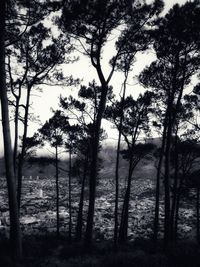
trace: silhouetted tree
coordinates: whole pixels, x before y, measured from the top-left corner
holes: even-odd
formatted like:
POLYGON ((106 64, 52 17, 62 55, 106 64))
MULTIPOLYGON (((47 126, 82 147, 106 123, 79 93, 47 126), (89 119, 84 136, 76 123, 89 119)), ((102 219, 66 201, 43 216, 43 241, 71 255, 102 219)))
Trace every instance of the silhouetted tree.
MULTIPOLYGON (((71 119, 77 121, 80 129, 76 133, 76 144, 73 145, 73 149, 74 153, 78 156, 78 159, 82 161, 83 167, 83 177, 81 186, 81 190, 78 213, 76 231, 76 238, 80 240, 82 237, 83 208, 84 200, 84 194, 86 178, 88 170, 91 166, 92 158, 92 154, 94 138, 94 130, 98 112, 98 108, 101 96, 101 87, 96 84, 93 80, 88 87, 84 86, 81 86, 79 92, 78 91, 79 100, 78 100, 71 96, 67 98, 60 98, 60 104, 63 109, 65 114, 71 119)), ((105 133, 101 128, 100 135, 100 142, 105 138, 105 133)), ((109 89, 108 95, 111 95, 111 87, 109 89)), ((100 143, 98 148, 100 150, 100 143)), ((98 162, 99 167, 100 162, 98 162)), ((98 174, 98 168, 97 171, 98 174)))
POLYGON ((40 134, 41 134, 45 141, 49 142, 52 147, 55 148, 55 155, 56 181, 56 207, 57 227, 56 225, 57 236, 59 236, 60 231, 60 227, 59 206, 59 167, 58 165, 59 163, 58 148, 63 145, 63 127, 68 127, 69 123, 66 117, 61 115, 61 111, 56 111, 52 117, 39 129, 40 134))
MULTIPOLYGON (((171 237, 170 222, 171 199, 170 196, 170 152, 172 144, 172 138, 176 117, 179 110, 186 86, 190 83, 192 77, 197 71, 199 67, 199 25, 198 20, 200 9, 199 10, 198 0, 193 2, 189 2, 182 6, 176 5, 171 9, 165 17, 158 20, 158 24, 154 36, 154 47, 158 59, 152 63, 149 67, 144 70, 140 76, 140 80, 145 86, 153 88, 162 99, 163 101, 161 105, 163 113, 163 119, 162 123, 163 127, 163 149, 161 149, 161 158, 165 155, 164 167, 165 195, 165 209, 164 232, 165 247, 167 248, 171 237)), ((158 217, 156 214, 157 220, 155 225, 158 224, 158 217)), ((157 239, 157 233, 155 233, 155 239, 157 239)))
MULTIPOLYGON (((118 234, 118 208, 119 186, 119 167, 120 151, 122 131, 123 117, 124 103, 126 92, 127 83, 129 74, 132 69, 132 66, 134 62, 136 54, 139 52, 146 50, 151 42, 151 40, 150 36, 145 28, 144 28, 139 31, 137 35, 135 35, 133 40, 131 39, 126 40, 127 37, 126 34, 122 35, 117 45, 119 47, 123 44, 121 43, 126 43, 123 48, 119 57, 117 61, 117 65, 116 69, 123 72, 124 76, 124 80, 122 84, 122 92, 120 104, 121 105, 119 113, 120 113, 120 120, 118 128, 118 138, 116 155, 115 176, 115 215, 114 238, 114 245, 116 248, 117 244, 118 234)), ((135 24, 131 25, 134 29, 135 24)))
POLYGON ((15 180, 14 169, 13 157, 12 150, 10 129, 9 116, 8 100, 7 91, 6 81, 5 60, 5 56, 6 34, 6 16, 9 16, 6 12, 8 5, 8 1, 4 0, 0 2, 0 14, 1 12, 0 21, 0 60, 1 64, 0 65, 0 84, 1 92, 0 97, 1 103, 2 125, 3 130, 4 152, 5 162, 6 176, 8 192, 8 197, 10 220, 10 241, 12 249, 12 254, 16 259, 21 258, 22 254, 22 244, 19 217, 17 206, 17 200, 15 180))
POLYGON ((2 120, 4 143, 4 149, 6 169, 6 174, 8 190, 9 207, 10 217, 10 238, 12 250, 13 254, 16 259, 21 258, 22 254, 22 246, 20 229, 19 220, 19 214, 17 210, 18 203, 16 197, 15 172, 15 168, 13 160, 10 132, 9 117, 7 89, 6 83, 5 62, 5 56, 9 54, 6 49, 5 52, 5 47, 9 49, 11 45, 16 44, 22 37, 26 32, 29 26, 34 24, 38 19, 38 17, 43 18, 48 11, 54 9, 58 7, 58 3, 57 6, 54 1, 36 1, 32 2, 28 1, 18 1, 2 0, 0 6, 1 19, 0 22, 0 30, 1 34, 0 43, 0 53, 1 69, 0 73, 1 79, 0 83, 1 85, 1 100, 2 120), (47 9, 47 2, 49 4, 47 9), (42 7, 46 7, 45 9, 42 7))
POLYGON ((23 123, 23 134, 20 154, 17 167, 18 175, 18 204, 20 208, 21 188, 21 183, 22 173, 25 155, 28 126, 28 120, 30 120, 30 116, 29 112, 30 106, 31 90, 45 82, 58 83, 65 81, 66 84, 72 81, 69 79, 63 77, 62 73, 58 73, 56 69, 57 65, 65 63, 70 61, 65 61, 65 55, 71 51, 72 47, 66 41, 59 37, 55 40, 52 36, 52 43, 44 47, 44 41, 49 40, 50 30, 44 27, 42 23, 32 26, 29 31, 27 31, 14 47, 15 51, 14 58, 17 56, 18 67, 15 65, 9 62, 8 66, 10 79, 10 87, 15 99, 13 103, 15 106, 15 135, 14 156, 14 160, 17 161, 18 139, 18 124, 21 119, 23 123), (25 104, 20 103, 21 99, 22 90, 25 90, 26 94, 26 99, 25 104), (23 115, 20 115, 20 108, 24 108, 23 115), (14 78, 12 73, 15 70, 18 74, 15 73, 14 78))
MULTIPOLYGON (((187 183, 188 185, 193 182, 194 182, 192 176, 196 175, 193 175, 194 169, 198 159, 200 156, 200 150, 198 142, 194 140, 188 139, 184 141, 180 140, 177 144, 177 155, 175 155, 177 158, 177 168, 178 170, 176 175, 177 175, 177 190, 175 202, 175 208, 174 206, 175 211, 173 211, 175 214, 174 219, 175 220, 171 222, 173 225, 173 234, 175 241, 177 238, 178 230, 179 210, 181 197, 183 194, 183 190, 186 186, 187 189, 187 183)), ((174 154, 172 149, 172 159, 174 158, 173 154, 174 154)))
POLYGON ((130 39, 134 39, 134 37, 143 27, 150 17, 150 13, 153 14, 162 7, 162 1, 156 1, 151 5, 147 5, 143 3, 138 4, 134 1, 92 1, 88 0, 83 2, 77 1, 64 1, 64 6, 62 15, 63 25, 61 25, 63 29, 71 33, 80 43, 83 48, 83 53, 89 57, 93 66, 96 70, 99 79, 101 84, 101 97, 98 109, 97 119, 95 124, 92 161, 90 179, 90 192, 86 231, 85 238, 86 242, 91 242, 93 230, 93 223, 95 206, 97 161, 98 155, 99 137, 102 119, 106 104, 108 90, 110 81, 116 68, 117 61, 121 54, 126 43, 122 42, 120 46, 116 48, 116 53, 111 60, 111 70, 106 79, 104 72, 102 62, 103 47, 106 45, 108 38, 112 35, 113 31, 120 28, 122 31, 122 35, 126 33, 126 40, 130 39), (134 25, 129 32, 130 21, 134 25))
POLYGON ((138 138, 142 132, 146 134, 149 130, 148 123, 148 114, 151 101, 152 93, 147 92, 142 96, 141 94, 136 101, 131 97, 127 97, 124 101, 123 122, 121 126, 121 103, 117 101, 112 101, 112 105, 107 107, 106 112, 106 117, 114 123, 118 130, 121 130, 121 134, 122 134, 127 145, 127 155, 125 156, 129 163, 129 168, 128 172, 127 185, 122 210, 120 227, 119 232, 119 241, 123 241, 123 242, 127 240, 128 218, 129 202, 130 198, 131 186, 133 172, 135 168, 141 159, 144 155, 140 146, 136 144, 138 138), (140 150, 141 156, 139 153, 140 150))
POLYGON ((79 125, 78 124, 70 125, 70 124, 65 127, 64 126, 65 137, 66 135, 65 142, 65 147, 67 150, 69 154, 69 159, 68 178, 69 176, 68 183, 68 193, 69 211, 69 230, 68 234, 69 240, 70 242, 72 238, 72 186, 71 182, 72 176, 72 155, 76 153, 77 147, 77 143, 79 142, 80 136, 80 132, 81 130, 79 125))
MULTIPOLYGON (((194 153, 196 154, 196 149, 194 144, 196 143, 195 139, 197 140, 195 135, 191 133, 191 126, 187 122, 192 120, 195 115, 195 111, 198 104, 198 97, 194 94, 190 93, 188 96, 188 94, 184 95, 182 102, 180 105, 176 118, 174 126, 174 132, 172 145, 170 158, 171 162, 171 166, 174 167, 174 173, 171 173, 172 178, 173 176, 172 192, 171 217, 171 239, 176 241, 177 231, 177 219, 175 216, 175 210, 178 209, 177 204, 179 205, 179 201, 177 201, 180 197, 178 193, 180 191, 179 188, 180 185, 179 182, 180 177, 184 178, 180 173, 180 169, 181 164, 185 165, 185 161, 181 163, 180 157, 180 153, 182 153, 182 146, 186 145, 188 142, 191 146, 193 142, 194 153)), ((195 160, 194 156, 188 157, 187 164, 192 164, 189 166, 192 166, 195 160)), ((190 154, 190 148, 187 154, 190 154)), ((184 156, 182 159, 184 160, 184 156)), ((183 181, 180 182, 183 183, 183 181)))

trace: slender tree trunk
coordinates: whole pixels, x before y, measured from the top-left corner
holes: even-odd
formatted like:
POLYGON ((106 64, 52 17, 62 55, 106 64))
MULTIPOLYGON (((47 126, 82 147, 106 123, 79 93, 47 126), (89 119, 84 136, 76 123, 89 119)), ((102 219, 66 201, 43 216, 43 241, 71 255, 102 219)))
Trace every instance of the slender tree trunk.
POLYGON ((126 84, 128 76, 128 74, 126 71, 125 75, 125 79, 123 85, 123 94, 121 100, 120 119, 120 121, 118 131, 118 135, 117 152, 116 156, 115 175, 115 205, 114 218, 115 222, 114 227, 114 245, 115 249, 117 247, 118 235, 118 211, 119 193, 119 164, 120 152, 122 129, 123 118, 124 102, 126 90, 126 84))
POLYGON ((175 163, 174 161, 175 165, 174 181, 173 188, 173 196, 172 201, 171 218, 171 222, 170 224, 171 228, 170 233, 171 231, 171 240, 175 240, 175 214, 177 202, 177 196, 178 178, 178 136, 176 132, 175 143, 175 163))
POLYGON ((200 195, 200 189, 198 185, 197 190, 197 195, 196 206, 196 210, 197 214, 196 212, 197 216, 197 242, 200 243, 200 226, 199 213, 199 209, 200 195))
POLYGON ((58 238, 60 234, 60 223, 59 208, 59 173, 58 158, 58 148, 57 143, 55 148, 56 150, 55 161, 56 159, 56 219, 57 217, 56 224, 57 222, 56 226, 56 230, 57 236, 58 238))
POLYGON ((130 198, 131 184, 132 176, 133 162, 132 155, 129 164, 128 181, 127 187, 124 199, 122 211, 121 218, 119 233, 119 242, 125 242, 127 241, 128 225, 128 220, 129 202, 130 198))
POLYGON ((165 248, 167 248, 169 244, 170 236, 170 158, 171 140, 171 123, 170 114, 169 117, 167 128, 166 146, 165 157, 165 178, 164 182, 165 194, 165 209, 164 228, 164 242, 165 248))
POLYGON ((141 114, 139 114, 135 128, 133 137, 132 138, 132 144, 130 148, 131 150, 130 158, 129 163, 128 180, 127 189, 125 194, 122 212, 121 216, 121 220, 119 232, 119 240, 120 242, 124 242, 127 240, 128 224, 128 220, 129 202, 130 198, 131 184, 132 176, 134 169, 137 165, 140 159, 139 160, 134 162, 133 159, 133 150, 136 142, 139 125, 141 116, 141 114))
POLYGON ((97 169, 98 154, 99 144, 99 140, 101 124, 102 119, 104 111, 105 111, 106 100, 108 88, 107 84, 102 84, 102 90, 100 102, 97 117, 95 124, 94 131, 94 137, 92 151, 91 171, 90 175, 89 186, 89 205, 88 209, 87 220, 85 238, 85 242, 87 243, 91 243, 92 239, 93 230, 94 218, 95 203, 96 189, 97 169))
MULTIPOLYGON (((118 235, 118 210, 119 192, 119 161, 120 151, 121 135, 121 131, 120 126, 119 130, 118 140, 117 149, 116 163, 115 170, 115 203, 114 220, 115 221, 114 228, 114 246, 117 247, 118 235)), ((120 125, 122 124, 121 119, 120 120, 120 125)), ((121 117, 122 119, 122 116, 121 117)))
POLYGON ((159 202, 160 194, 160 177, 162 165, 164 153, 165 147, 166 134, 166 130, 167 128, 165 124, 164 127, 162 140, 162 143, 160 155, 157 172, 156 183, 156 198, 155 209, 154 226, 154 230, 153 239, 156 244, 158 238, 159 224, 159 212, 160 200, 159 202))
POLYGON ((81 192, 80 196, 79 207, 77 219, 76 234, 76 238, 79 242, 82 238, 82 234, 83 218, 83 211, 84 197, 85 183, 87 175, 88 161, 88 156, 86 156, 84 164, 83 178, 82 179, 81 192))
POLYGON ((71 160, 71 156, 72 152, 70 147, 69 152, 69 240, 71 243, 72 233, 72 206, 71 191, 71 164, 72 164, 71 160))
POLYGON ((13 255, 16 260, 22 257, 22 244, 20 226, 17 204, 16 187, 14 169, 13 158, 13 154, 11 142, 10 126, 9 121, 9 114, 7 92, 6 83, 5 60, 5 19, 6 1, 2 0, 0 3, 0 14, 1 12, 0 21, 0 33, 1 31, 0 38, 0 88, 1 92, 0 96, 1 102, 2 124, 3 131, 4 149, 5 164, 6 172, 6 176, 8 192, 8 197, 10 220, 10 242, 12 250, 13 255))
POLYGON ((182 187, 184 178, 183 177, 180 179, 180 183, 177 190, 177 200, 175 213, 174 232, 174 237, 175 241, 177 240, 178 236, 178 228, 179 212, 180 203, 181 193, 182 187))
POLYGON ((20 211, 22 188, 22 174, 24 162, 26 147, 26 142, 28 126, 28 117, 29 113, 30 99, 31 87, 28 87, 27 90, 27 94, 26 105, 24 119, 24 129, 22 141, 22 147, 21 152, 19 156, 18 171, 18 188, 17 192, 18 202, 18 207, 20 211))
POLYGON ((19 98, 16 99, 15 115, 15 129, 14 144, 14 150, 13 155, 14 169, 15 175, 16 177, 17 169, 17 159, 18 143, 18 124, 19 108, 19 98))

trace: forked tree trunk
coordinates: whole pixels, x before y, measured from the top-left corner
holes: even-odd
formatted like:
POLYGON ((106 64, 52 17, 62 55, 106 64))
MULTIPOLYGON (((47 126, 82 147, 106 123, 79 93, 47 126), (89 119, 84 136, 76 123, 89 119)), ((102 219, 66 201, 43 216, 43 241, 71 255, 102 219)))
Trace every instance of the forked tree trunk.
POLYGON ((5 164, 8 195, 9 210, 10 220, 10 242, 12 250, 12 253, 15 259, 18 259, 22 257, 22 244, 20 226, 17 202, 16 187, 14 169, 13 158, 13 154, 11 142, 10 126, 9 121, 9 114, 7 92, 6 83, 5 60, 5 19, 6 1, 2 0, 0 2, 0 35, 0 89, 1 91, 0 96, 1 102, 2 124, 3 131, 4 151, 5 164))
POLYGON ((83 212, 84 196, 85 184, 87 175, 88 161, 88 156, 86 156, 84 164, 83 179, 82 177, 81 191, 79 205, 78 215, 77 218, 76 234, 76 238, 79 242, 82 238, 82 234, 83 220, 83 212))

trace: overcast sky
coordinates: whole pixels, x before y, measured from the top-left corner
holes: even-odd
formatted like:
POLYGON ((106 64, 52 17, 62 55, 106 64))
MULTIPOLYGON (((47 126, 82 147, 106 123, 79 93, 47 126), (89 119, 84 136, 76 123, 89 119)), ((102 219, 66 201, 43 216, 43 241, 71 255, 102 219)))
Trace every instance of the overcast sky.
MULTIPOLYGON (((34 91, 32 97, 32 101, 31 112, 40 119, 40 122, 43 123, 50 117, 52 116, 51 108, 56 109, 58 106, 58 98, 60 94, 67 96, 71 94, 75 94, 78 92, 78 88, 63 88, 42 86, 43 92, 38 92, 34 91)), ((98 78, 94 69, 91 65, 89 59, 79 54, 80 58, 78 62, 64 66, 63 69, 65 75, 73 74, 73 78, 79 78, 83 80, 82 84, 86 85, 94 79, 98 82, 98 78)), ((127 95, 131 94, 135 97, 137 97, 139 93, 145 90, 139 85, 134 77, 138 75, 144 67, 150 64, 155 58, 155 54, 151 51, 148 53, 138 54, 136 63, 134 65, 132 73, 129 75, 127 95)), ((108 45, 104 48, 104 57, 103 55, 104 63, 103 67, 105 75, 109 73, 110 69, 108 62, 110 58, 113 54, 113 40, 108 43, 108 45)), ((123 74, 119 72, 115 72, 110 83, 113 87, 115 95, 118 95, 123 81, 123 74)), ((165 5, 164 14, 176 3, 182 4, 186 2, 186 0, 165 0, 165 5)), ((108 143, 112 137, 116 135, 116 131, 110 128, 109 123, 104 121, 103 126, 105 127, 108 134, 108 143)), ((40 126, 38 123, 29 123, 28 136, 31 136, 40 126)), ((0 155, 2 155, 3 148, 2 127, 0 124, 0 155)), ((13 136, 13 125, 11 122, 11 126, 12 138, 13 136)))

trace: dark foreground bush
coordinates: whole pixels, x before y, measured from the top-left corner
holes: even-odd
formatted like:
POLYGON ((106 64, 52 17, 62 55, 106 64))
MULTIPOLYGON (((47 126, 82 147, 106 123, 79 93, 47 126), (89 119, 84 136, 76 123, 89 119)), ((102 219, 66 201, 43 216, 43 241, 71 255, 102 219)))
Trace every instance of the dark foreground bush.
POLYGON ((167 267, 169 263, 167 258, 165 255, 159 254, 152 255, 148 254, 141 250, 137 250, 139 251, 125 253, 127 252, 120 252, 111 254, 105 257, 104 258, 101 262, 100 266, 105 267, 167 267))
POLYGON ((196 267, 200 266, 200 246, 193 242, 186 242, 174 245, 169 248, 167 252, 162 250, 162 245, 157 250, 149 241, 129 242, 118 248, 118 251, 113 251, 113 242, 103 242, 97 243, 92 246, 87 246, 82 243, 75 242, 71 243, 64 239, 58 239, 54 236, 47 236, 45 237, 29 237, 24 240, 24 257, 22 261, 14 265, 9 254, 9 248, 7 240, 0 242, 0 267, 78 267, 196 267))
POLYGON ((179 267, 196 267, 200 266, 200 249, 199 245, 194 242, 188 241, 186 242, 182 242, 170 248, 168 253, 168 257, 172 266, 179 267))

